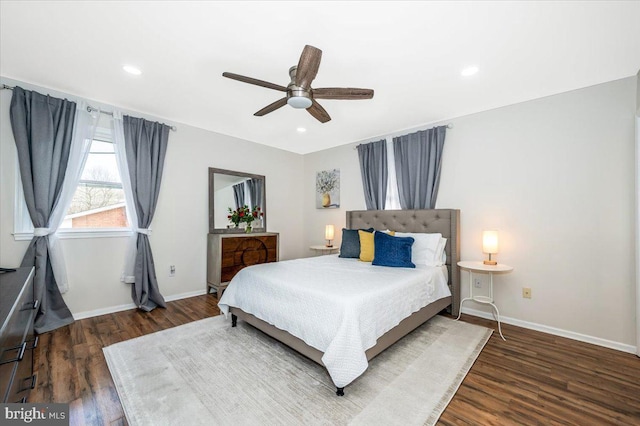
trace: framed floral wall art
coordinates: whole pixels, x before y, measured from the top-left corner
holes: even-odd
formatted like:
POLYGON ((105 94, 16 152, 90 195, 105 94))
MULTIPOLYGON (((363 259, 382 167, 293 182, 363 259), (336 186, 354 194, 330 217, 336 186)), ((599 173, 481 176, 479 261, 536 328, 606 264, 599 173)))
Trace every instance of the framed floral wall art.
POLYGON ((334 208, 340 208, 340 169, 332 169, 334 170, 329 170, 317 172, 316 177, 316 207, 319 209, 334 208))

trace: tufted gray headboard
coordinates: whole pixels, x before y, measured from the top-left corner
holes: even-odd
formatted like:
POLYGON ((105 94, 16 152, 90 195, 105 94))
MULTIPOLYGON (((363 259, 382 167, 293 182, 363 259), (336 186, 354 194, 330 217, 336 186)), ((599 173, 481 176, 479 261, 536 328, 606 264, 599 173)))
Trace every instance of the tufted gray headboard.
POLYGON ((457 263, 460 259, 460 210, 454 209, 430 209, 426 210, 378 210, 350 211, 346 212, 346 227, 350 229, 368 228, 372 227, 378 230, 389 230, 405 232, 440 233, 447 239, 446 251, 447 259, 446 263, 449 271, 449 286, 453 296, 452 301, 451 314, 457 317, 460 303, 460 272, 457 263))

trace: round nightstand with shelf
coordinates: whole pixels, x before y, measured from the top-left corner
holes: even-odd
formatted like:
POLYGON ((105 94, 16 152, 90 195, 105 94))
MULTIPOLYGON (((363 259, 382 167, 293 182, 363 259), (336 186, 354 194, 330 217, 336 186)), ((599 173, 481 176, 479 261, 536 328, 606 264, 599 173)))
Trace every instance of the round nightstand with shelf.
POLYGON ((468 271, 469 275, 469 297, 464 298, 460 303, 460 309, 459 314, 456 320, 459 320, 462 310, 462 306, 465 301, 471 300, 483 304, 490 304, 495 312, 495 317, 498 324, 499 333, 502 339, 506 341, 501 330, 501 325, 499 312, 497 307, 494 303, 493 292, 493 273, 510 273, 514 268, 505 264, 487 265, 480 261, 461 261, 456 264, 462 269, 468 271), (473 296, 473 273, 484 273, 489 274, 490 280, 490 291, 489 296, 473 296))
POLYGON ((329 254, 338 253, 340 248, 336 246, 328 247, 324 245, 313 245, 309 247, 309 248, 314 251, 317 255, 325 255, 329 254))

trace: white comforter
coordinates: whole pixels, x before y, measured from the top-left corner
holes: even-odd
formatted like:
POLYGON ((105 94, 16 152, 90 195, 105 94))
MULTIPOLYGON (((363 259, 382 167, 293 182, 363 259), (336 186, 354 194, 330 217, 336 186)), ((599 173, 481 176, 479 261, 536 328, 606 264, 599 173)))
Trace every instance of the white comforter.
POLYGON ((242 269, 232 280, 219 303, 220 310, 227 316, 231 307, 236 307, 288 332, 324 353, 322 360, 336 386, 343 387, 350 383, 363 373, 369 365, 364 351, 375 345, 377 339, 405 318, 433 301, 452 295, 447 285, 446 267, 433 267, 419 266, 415 269, 373 266, 355 259, 345 259, 332 255, 263 264, 242 269))

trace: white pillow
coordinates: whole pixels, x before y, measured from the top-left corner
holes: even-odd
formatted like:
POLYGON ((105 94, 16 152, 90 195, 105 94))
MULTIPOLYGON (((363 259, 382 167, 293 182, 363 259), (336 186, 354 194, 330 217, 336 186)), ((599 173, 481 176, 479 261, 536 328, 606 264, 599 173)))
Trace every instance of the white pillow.
POLYGON ((412 262, 417 265, 436 266, 442 265, 442 253, 444 250, 444 245, 441 240, 443 240, 441 233, 408 233, 396 232, 394 236, 401 237, 410 237, 414 238, 414 242, 412 246, 412 262))
POLYGON ((446 264, 446 260, 447 258, 445 249, 447 241, 447 239, 445 238, 441 238, 440 243, 438 247, 438 253, 442 253, 440 255, 436 254, 437 257, 441 259, 441 265, 442 265, 446 264))

